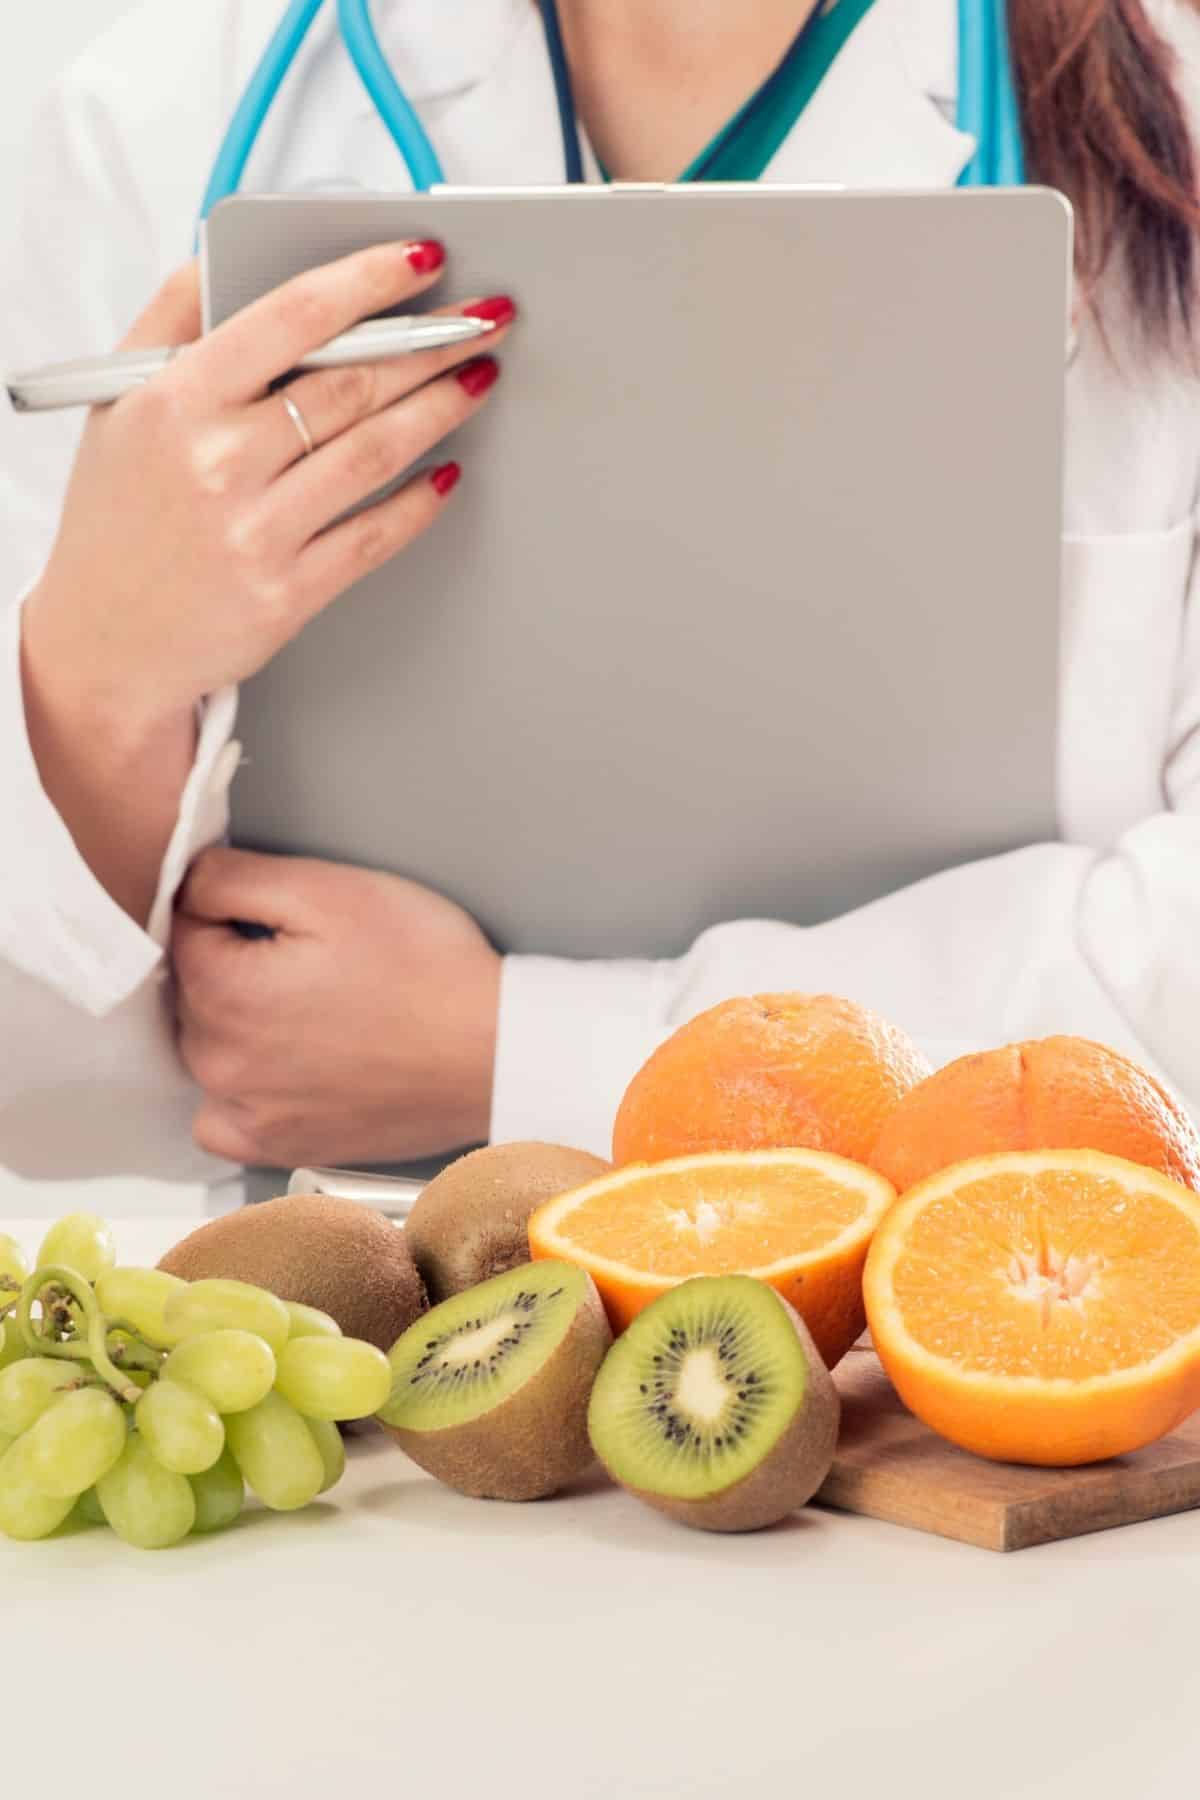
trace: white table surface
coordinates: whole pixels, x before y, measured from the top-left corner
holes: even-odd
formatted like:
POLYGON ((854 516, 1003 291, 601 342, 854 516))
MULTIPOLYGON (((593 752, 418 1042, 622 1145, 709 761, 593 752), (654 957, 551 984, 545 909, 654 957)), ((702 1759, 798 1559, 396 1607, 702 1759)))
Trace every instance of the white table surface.
MULTIPOLYGON (((6 1794, 76 1791, 99 1800, 214 1800, 218 1797, 576 1800, 608 1795, 919 1800, 1147 1800, 1197 1793, 1200 1782, 1200 1516, 1188 1515, 1005 1556, 815 1508, 776 1531, 735 1538, 685 1531, 594 1479, 567 1496, 529 1506, 469 1501, 435 1484, 380 1435, 353 1443, 345 1480, 305 1514, 275 1517, 254 1507, 232 1532, 155 1554, 132 1550, 101 1529, 26 1547, 0 1539, 0 1789, 6 1794)), ((139 1219, 117 1227, 121 1261, 150 1262, 196 1221, 139 1219)), ((46 1222, 3 1222, 33 1251, 46 1222)))

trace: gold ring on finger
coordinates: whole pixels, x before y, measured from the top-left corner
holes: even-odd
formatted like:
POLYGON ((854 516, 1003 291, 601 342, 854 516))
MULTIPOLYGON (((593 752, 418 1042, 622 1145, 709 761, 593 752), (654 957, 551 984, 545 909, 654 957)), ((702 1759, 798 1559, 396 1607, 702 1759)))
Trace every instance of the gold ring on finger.
POLYGON ((300 437, 303 447, 302 455, 311 455, 315 447, 311 433, 302 412, 289 394, 281 393, 280 398, 300 437))

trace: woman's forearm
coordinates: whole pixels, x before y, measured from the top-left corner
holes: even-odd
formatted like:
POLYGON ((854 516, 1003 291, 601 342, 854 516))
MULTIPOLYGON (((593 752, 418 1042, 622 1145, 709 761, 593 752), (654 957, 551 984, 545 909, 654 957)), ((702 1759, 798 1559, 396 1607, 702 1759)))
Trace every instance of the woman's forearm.
POLYGON ((93 688, 88 673, 55 638, 53 609, 36 590, 26 598, 23 615, 21 666, 28 735, 42 785, 92 872, 119 906, 143 927, 147 923, 155 895, 161 863, 178 814, 180 800, 195 753, 196 729, 194 708, 157 714, 151 705, 141 717, 115 697, 93 688))

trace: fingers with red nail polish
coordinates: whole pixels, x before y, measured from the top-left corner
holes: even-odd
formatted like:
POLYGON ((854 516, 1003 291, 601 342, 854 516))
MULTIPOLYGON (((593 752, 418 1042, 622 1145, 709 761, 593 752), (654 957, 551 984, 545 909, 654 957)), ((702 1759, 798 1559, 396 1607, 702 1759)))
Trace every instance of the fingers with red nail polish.
POLYGON ((432 485, 439 497, 445 497, 457 485, 462 473, 461 467, 456 461, 450 461, 436 468, 431 472, 430 479, 432 485))
POLYGON ((440 243, 430 240, 418 240, 409 244, 406 253, 408 261, 414 272, 420 275, 432 274, 443 266, 445 259, 445 251, 440 243))
POLYGON ((474 358, 456 371, 457 380, 471 398, 478 398, 494 385, 500 374, 500 367, 497 361, 488 355, 474 358))
POLYGON ((515 317, 517 309, 514 301, 508 296, 491 296, 461 307, 462 316, 493 322, 497 328, 510 324, 515 317))

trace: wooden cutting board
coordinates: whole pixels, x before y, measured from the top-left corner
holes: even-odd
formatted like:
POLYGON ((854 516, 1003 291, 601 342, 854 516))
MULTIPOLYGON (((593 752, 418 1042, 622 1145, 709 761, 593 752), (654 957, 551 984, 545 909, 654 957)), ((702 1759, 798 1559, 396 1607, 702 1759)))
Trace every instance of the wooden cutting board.
POLYGON ((1168 1437, 1133 1455, 1075 1469, 1047 1469, 989 1462, 951 1446, 912 1416, 896 1395, 872 1350, 856 1345, 834 1372, 843 1403, 842 1432, 833 1467, 815 1499, 832 1507, 934 1533, 993 1550, 1013 1550, 1183 1511, 1200 1504, 1200 1413, 1168 1437))

